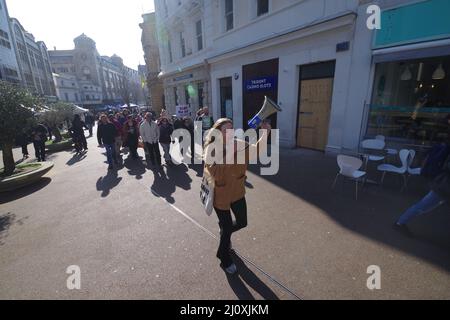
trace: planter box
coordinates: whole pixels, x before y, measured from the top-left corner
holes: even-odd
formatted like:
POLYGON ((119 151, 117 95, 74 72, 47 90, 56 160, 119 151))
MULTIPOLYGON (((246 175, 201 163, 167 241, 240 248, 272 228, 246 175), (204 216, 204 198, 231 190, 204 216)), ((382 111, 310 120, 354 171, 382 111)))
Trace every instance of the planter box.
POLYGON ((72 138, 68 140, 64 140, 60 142, 51 144, 46 146, 47 151, 50 152, 56 152, 71 149, 73 144, 72 138))
POLYGON ((3 179, 0 183, 0 192, 11 191, 34 183, 38 181, 44 175, 53 168, 54 165, 53 162, 42 162, 40 167, 32 171, 11 177, 3 179))

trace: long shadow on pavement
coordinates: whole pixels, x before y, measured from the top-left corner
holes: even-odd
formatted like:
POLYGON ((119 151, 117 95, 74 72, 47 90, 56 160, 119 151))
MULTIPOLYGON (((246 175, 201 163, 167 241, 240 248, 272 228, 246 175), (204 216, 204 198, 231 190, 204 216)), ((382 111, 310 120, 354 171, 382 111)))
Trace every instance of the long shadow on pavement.
POLYGON ((23 225, 24 221, 24 220, 28 219, 28 216, 17 220, 16 215, 12 213, 8 212, 8 213, 1 215, 0 216, 0 246, 4 245, 4 241, 7 237, 9 228, 14 224, 23 225))
MULTIPOLYGON (((371 185, 364 188, 360 193, 358 200, 354 199, 355 183, 349 182, 344 184, 341 180, 333 191, 331 186, 338 170, 335 157, 327 156, 322 153, 308 154, 301 150, 282 150, 280 157, 280 163, 279 172, 273 176, 261 176, 258 166, 249 166, 251 171, 267 181, 285 190, 299 198, 319 208, 342 226, 364 236, 411 254, 440 266, 446 270, 450 270, 450 260, 448 254, 450 250, 450 234, 447 229, 450 224, 449 206, 445 205, 431 213, 415 218, 409 225, 415 237, 408 238, 392 229, 393 222, 410 206, 416 202, 428 192, 428 184, 419 178, 411 179, 409 188, 401 193, 398 179, 394 175, 387 177, 383 187, 371 185)), ((376 169, 371 172, 372 178, 379 178, 373 174, 377 174, 376 169)))
POLYGON ((84 152, 74 154, 73 157, 66 162, 66 165, 71 166, 83 160, 87 157, 87 151, 82 151, 84 152))
POLYGON ((237 274, 233 275, 226 274, 228 283, 236 295, 240 300, 255 300, 255 298, 248 289, 244 283, 244 282, 265 299, 268 300, 279 300, 276 294, 262 281, 253 273, 237 255, 233 253, 232 258, 236 265, 238 270, 237 274))
POLYGON ((123 177, 118 177, 118 173, 117 170, 109 170, 106 176, 102 177, 99 177, 96 183, 96 187, 98 191, 102 191, 101 196, 102 197, 107 197, 112 189, 118 185, 121 181, 123 177))
POLYGON ((172 196, 176 189, 176 186, 174 180, 168 178, 166 174, 163 169, 155 170, 152 170, 154 175, 154 181, 151 187, 151 191, 155 196, 164 198, 168 202, 172 204, 175 203, 175 199, 172 196))
POLYGON ((42 189, 48 185, 52 180, 48 177, 43 177, 37 182, 31 185, 23 187, 19 189, 7 192, 4 192, 0 194, 0 204, 6 203, 9 202, 25 197, 34 193, 42 189))
POLYGON ((183 164, 179 164, 181 165, 167 166, 167 176, 170 180, 174 182, 176 186, 181 188, 185 190, 190 190, 191 186, 192 180, 188 174, 188 168, 187 166, 183 164))
POLYGON ((134 177, 139 180, 142 179, 142 178, 146 171, 145 167, 140 158, 138 159, 134 159, 130 156, 128 156, 124 161, 123 163, 124 167, 128 169, 127 173, 132 176, 136 176, 134 177))

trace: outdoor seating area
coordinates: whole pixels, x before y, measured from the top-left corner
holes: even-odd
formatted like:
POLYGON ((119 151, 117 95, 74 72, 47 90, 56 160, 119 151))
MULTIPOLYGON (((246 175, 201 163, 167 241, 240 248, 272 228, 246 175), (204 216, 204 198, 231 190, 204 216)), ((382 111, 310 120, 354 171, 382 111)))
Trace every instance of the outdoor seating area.
POLYGON ((337 163, 339 170, 331 188, 334 189, 340 176, 355 181, 356 185, 355 199, 358 200, 358 182, 363 187, 367 184, 377 185, 382 188, 387 174, 400 177, 401 182, 400 193, 407 188, 410 177, 421 175, 423 163, 429 148, 416 150, 407 148, 410 145, 406 145, 401 150, 391 147, 387 147, 384 136, 379 135, 374 139, 367 139, 362 141, 358 150, 346 150, 344 153, 337 156, 337 163), (420 154, 420 159, 416 156, 420 154))

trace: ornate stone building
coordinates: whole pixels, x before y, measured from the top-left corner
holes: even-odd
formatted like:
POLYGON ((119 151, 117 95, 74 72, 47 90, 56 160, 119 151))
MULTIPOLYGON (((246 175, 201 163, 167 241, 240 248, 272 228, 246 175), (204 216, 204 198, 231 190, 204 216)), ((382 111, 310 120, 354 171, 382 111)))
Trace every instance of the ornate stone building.
POLYGON ((97 50, 95 41, 83 34, 74 39, 74 49, 70 50, 55 50, 49 51, 49 53, 54 73, 61 75, 70 75, 75 77, 79 87, 80 104, 86 107, 97 107, 105 105, 120 105, 126 103, 143 103, 145 99, 141 90, 135 90, 140 87, 140 80, 137 71, 124 65, 122 60, 119 56, 115 55, 111 57, 105 56, 101 56, 97 50))

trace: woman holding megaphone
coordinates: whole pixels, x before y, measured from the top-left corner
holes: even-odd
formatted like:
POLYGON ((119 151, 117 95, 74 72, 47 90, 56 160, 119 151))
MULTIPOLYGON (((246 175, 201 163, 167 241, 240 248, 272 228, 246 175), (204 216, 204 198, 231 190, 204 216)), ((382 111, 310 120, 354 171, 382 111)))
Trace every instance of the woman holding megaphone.
POLYGON ((228 274, 234 274, 237 270, 236 266, 233 262, 230 255, 231 245, 231 235, 235 232, 247 226, 247 208, 245 196, 245 188, 246 172, 249 161, 258 154, 257 150, 263 148, 267 147, 267 139, 271 126, 265 122, 261 123, 262 134, 258 142, 254 144, 250 144, 242 140, 235 139, 232 120, 226 118, 222 118, 216 121, 206 138, 204 149, 205 170, 204 174, 210 176, 214 182, 214 209, 219 219, 220 233, 220 242, 217 255, 221 262, 221 266, 228 274), (217 157, 217 153, 223 151, 223 157, 217 157), (231 210, 235 217, 235 222, 233 222, 231 210), (244 161, 239 161, 239 159, 244 159, 244 161))

